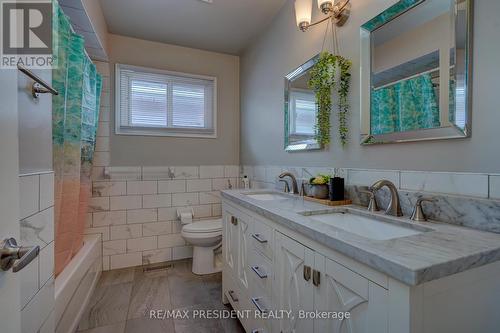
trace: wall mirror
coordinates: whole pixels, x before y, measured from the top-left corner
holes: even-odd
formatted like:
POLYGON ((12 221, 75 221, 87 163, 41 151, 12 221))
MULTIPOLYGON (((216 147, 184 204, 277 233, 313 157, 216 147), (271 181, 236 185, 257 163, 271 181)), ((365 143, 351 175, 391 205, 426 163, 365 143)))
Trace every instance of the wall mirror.
POLYGON ((402 0, 363 25, 361 31, 361 144, 370 144, 470 137, 471 119, 471 110, 472 0, 402 0))
POLYGON ((316 118, 317 108, 315 94, 313 90, 309 88, 310 71, 315 64, 319 60, 319 55, 317 55, 305 63, 292 71, 285 77, 284 111, 285 119, 285 150, 290 152, 295 151, 311 150, 322 149, 321 145, 316 141, 316 118))

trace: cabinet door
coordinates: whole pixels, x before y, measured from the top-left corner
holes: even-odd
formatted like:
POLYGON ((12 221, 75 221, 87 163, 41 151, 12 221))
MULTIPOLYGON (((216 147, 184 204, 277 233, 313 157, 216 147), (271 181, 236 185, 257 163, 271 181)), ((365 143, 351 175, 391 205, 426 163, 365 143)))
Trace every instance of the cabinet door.
POLYGON ((235 226, 237 231, 238 246, 237 265, 237 277, 239 282, 244 289, 248 291, 248 274, 249 264, 248 264, 250 240, 250 218, 243 214, 239 214, 237 218, 235 226))
POLYGON ((223 254, 224 268, 228 273, 234 277, 237 275, 236 264, 238 248, 237 239, 237 230, 234 224, 234 215, 232 211, 228 210, 224 210, 223 217, 223 254))
POLYGON ((341 314, 349 313, 349 318, 325 319, 316 319, 314 323, 314 332, 345 333, 387 333, 387 290, 379 286, 336 262, 325 257, 315 252, 315 269, 320 272, 320 284, 315 287, 314 293, 315 297, 314 302, 314 307, 316 311, 341 314))
POLYGON ((281 320, 277 320, 273 321, 275 326, 274 332, 289 333, 299 333, 303 332, 311 333, 313 330, 313 320, 299 319, 300 311, 313 311, 313 291, 312 278, 306 279, 307 275, 304 277, 304 267, 312 267, 314 262, 314 251, 276 231, 276 237, 275 264, 276 270, 273 288, 276 310, 290 311, 290 315, 285 317, 281 320))

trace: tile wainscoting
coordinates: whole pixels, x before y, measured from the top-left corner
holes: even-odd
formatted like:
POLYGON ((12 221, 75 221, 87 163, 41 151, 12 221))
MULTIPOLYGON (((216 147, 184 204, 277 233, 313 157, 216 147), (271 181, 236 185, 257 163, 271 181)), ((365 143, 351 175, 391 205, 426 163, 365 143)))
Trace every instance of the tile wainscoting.
POLYGON ((236 165, 223 165, 219 166, 133 167, 105 167, 100 177, 93 181, 93 196, 90 203, 85 234, 102 233, 103 245, 103 270, 122 268, 188 258, 192 256, 192 247, 185 242, 181 235, 181 225, 176 216, 178 209, 192 208, 196 219, 212 218, 221 216, 220 190, 237 187, 240 168, 236 165))
POLYGON ((40 255, 19 272, 21 300, 21 328, 23 333, 45 333, 54 332, 54 309, 55 305, 54 292, 54 172, 39 172, 19 176, 20 196, 20 244, 24 246, 40 246, 40 255))
MULTIPOLYGON (((424 203, 424 211, 430 219, 492 232, 500 233, 500 175, 495 174, 442 172, 408 171, 364 169, 349 169, 337 169, 338 174, 345 178, 347 196, 357 204, 368 205, 368 195, 359 192, 359 188, 369 186, 379 179, 387 179, 391 181, 397 186, 404 215, 410 215, 418 197, 425 196, 432 196, 439 200, 435 203, 424 203)), ((277 176, 284 171, 292 172, 299 179, 305 180, 319 173, 334 174, 334 168, 325 167, 271 166, 254 166, 244 165, 241 174, 249 176, 253 188, 277 188, 283 185, 277 183, 277 176)), ((385 188, 376 194, 380 208, 388 207, 389 199, 389 193, 385 188)))

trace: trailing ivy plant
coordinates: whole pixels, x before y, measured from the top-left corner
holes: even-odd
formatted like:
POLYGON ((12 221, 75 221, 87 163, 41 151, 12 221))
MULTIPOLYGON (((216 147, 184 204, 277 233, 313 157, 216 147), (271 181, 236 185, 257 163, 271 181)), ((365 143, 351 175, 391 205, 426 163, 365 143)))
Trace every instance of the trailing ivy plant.
POLYGON ((339 55, 334 55, 328 52, 322 52, 317 62, 311 70, 311 76, 308 84, 310 88, 314 90, 318 107, 316 129, 316 137, 319 144, 326 145, 330 144, 330 117, 332 106, 332 89, 337 86, 336 77, 336 73, 340 72, 340 76, 338 84, 338 108, 339 130, 339 137, 343 147, 347 143, 348 131, 348 124, 347 126, 349 108, 348 101, 348 95, 350 84, 350 77, 351 61, 339 55))

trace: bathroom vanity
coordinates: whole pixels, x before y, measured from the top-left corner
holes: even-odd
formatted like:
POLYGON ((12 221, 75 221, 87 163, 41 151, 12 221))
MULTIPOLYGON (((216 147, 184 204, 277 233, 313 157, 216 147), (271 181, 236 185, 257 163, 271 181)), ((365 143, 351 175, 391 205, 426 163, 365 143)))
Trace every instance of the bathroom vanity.
POLYGON ((359 206, 332 208, 306 201, 299 197, 271 191, 236 191, 223 191, 223 302, 230 303, 235 310, 243 311, 241 321, 247 332, 304 332, 427 333, 469 333, 473 332, 492 333, 500 330, 498 311, 500 306, 500 235, 436 222, 412 222, 406 217, 399 218, 386 215, 382 212, 372 213, 359 206), (313 319, 303 319, 305 315, 317 317, 313 319))

